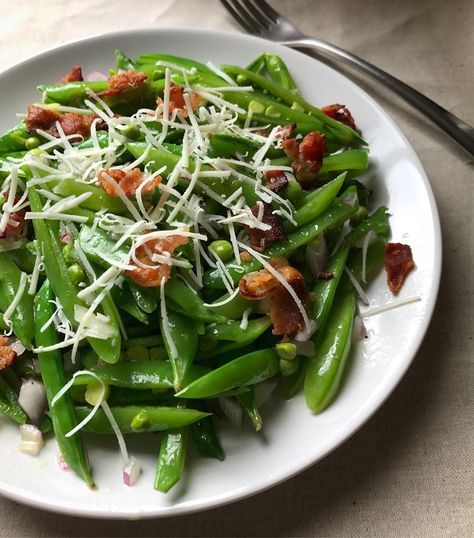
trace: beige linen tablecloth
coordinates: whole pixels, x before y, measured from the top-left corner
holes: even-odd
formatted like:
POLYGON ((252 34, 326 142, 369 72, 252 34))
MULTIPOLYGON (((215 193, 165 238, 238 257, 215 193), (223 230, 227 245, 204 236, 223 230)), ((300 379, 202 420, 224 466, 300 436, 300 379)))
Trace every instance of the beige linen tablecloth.
MULTIPOLYGON (((344 70, 390 113, 414 146, 430 178, 440 210, 444 243, 443 275, 437 307, 428 334, 410 370, 383 408, 349 441, 317 465, 285 483, 252 498, 208 512, 170 519, 138 522, 109 522, 52 515, 0 498, 0 537, 102 536, 474 536, 473 337, 473 168, 466 154, 445 135, 378 84, 344 70)), ((296 22, 303 31, 328 39, 375 63, 433 98, 443 106, 474 125, 474 5, 471 0, 397 0, 360 0, 352 3, 345 0, 279 0, 273 4, 296 22)), ((44 49, 90 35, 131 28, 183 26, 206 27, 239 31, 218 1, 186 0, 1 0, 0 5, 0 71, 44 49)))

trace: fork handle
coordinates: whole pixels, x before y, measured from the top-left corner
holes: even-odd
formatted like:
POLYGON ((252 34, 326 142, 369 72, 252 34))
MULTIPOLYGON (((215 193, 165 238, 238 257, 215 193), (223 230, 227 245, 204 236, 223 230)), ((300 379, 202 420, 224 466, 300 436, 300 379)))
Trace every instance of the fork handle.
POLYGON ((283 43, 293 48, 307 47, 322 51, 345 60, 355 68, 379 81, 403 98, 407 102, 420 111, 446 132, 474 157, 474 128, 469 125, 427 97, 395 77, 353 54, 325 41, 306 36, 304 38, 287 41, 283 43))

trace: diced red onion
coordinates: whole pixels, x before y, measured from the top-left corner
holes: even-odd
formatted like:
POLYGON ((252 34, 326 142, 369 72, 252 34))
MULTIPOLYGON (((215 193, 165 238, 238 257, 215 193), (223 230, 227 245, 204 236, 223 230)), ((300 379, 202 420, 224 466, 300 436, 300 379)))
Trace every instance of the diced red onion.
POLYGON ((23 354, 25 350, 25 348, 21 342, 18 339, 14 339, 8 342, 8 346, 15 352, 17 356, 19 356, 23 354))
POLYGON ((20 406, 24 410, 33 425, 39 425, 47 406, 47 401, 46 392, 44 386, 40 381, 33 379, 24 379, 21 386, 18 401, 20 406))
POLYGON ((138 479, 141 473, 141 468, 139 463, 137 459, 132 456, 129 460, 128 464, 123 468, 123 483, 129 487, 134 485, 138 479))
POLYGON ((238 402, 234 399, 230 397, 220 397, 219 400, 219 404, 226 417, 229 421, 236 429, 240 430, 242 423, 242 408, 238 402))
POLYGON ((57 462, 60 469, 60 470, 65 471, 71 471, 71 469, 67 463, 66 462, 62 454, 63 453, 58 453, 57 458, 57 462))
POLYGON ((354 319, 352 333, 352 342, 356 342, 359 341, 364 338, 367 334, 366 328, 361 317, 357 314, 354 319))
POLYGON ((317 278, 319 274, 325 271, 329 258, 327 246, 324 236, 320 236, 320 238, 311 242, 307 245, 306 252, 306 260, 309 267, 313 276, 317 278))

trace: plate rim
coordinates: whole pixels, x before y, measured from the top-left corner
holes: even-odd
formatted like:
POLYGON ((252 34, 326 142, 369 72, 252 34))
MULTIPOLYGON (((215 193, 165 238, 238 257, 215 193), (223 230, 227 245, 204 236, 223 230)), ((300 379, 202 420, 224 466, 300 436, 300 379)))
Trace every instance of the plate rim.
POLYGON ((95 34, 50 47, 19 62, 0 72, 0 85, 3 78, 14 75, 16 70, 20 70, 49 55, 95 41, 118 39, 124 36, 130 37, 150 34, 200 34, 209 37, 210 34, 225 39, 229 37, 251 41, 262 44, 269 43, 274 47, 290 48, 294 53, 305 56, 333 71, 345 81, 351 89, 363 96, 373 108, 385 118, 400 137, 423 182, 429 205, 433 228, 434 250, 432 274, 432 293, 424 298, 426 307, 422 323, 411 345, 411 358, 395 371, 390 379, 375 392, 357 415, 356 425, 351 427, 349 432, 341 432, 329 449, 317 457, 273 475, 271 479, 247 487, 245 491, 234 491, 178 505, 160 506, 154 510, 146 510, 142 512, 119 512, 117 508, 95 510, 91 508, 85 509, 66 504, 59 505, 36 494, 24 495, 24 489, 12 486, 0 479, 0 495, 25 505, 58 514, 113 520, 132 520, 168 517, 182 515, 216 508, 245 499, 269 489, 301 473, 327 456, 352 437, 382 406, 394 391, 415 359, 431 322, 439 293, 442 264, 442 234, 438 208, 428 176, 415 150, 403 132, 391 116, 375 99, 356 83, 332 66, 327 64, 314 56, 305 54, 300 50, 252 35, 240 32, 188 27, 168 27, 164 28, 140 28, 95 34))

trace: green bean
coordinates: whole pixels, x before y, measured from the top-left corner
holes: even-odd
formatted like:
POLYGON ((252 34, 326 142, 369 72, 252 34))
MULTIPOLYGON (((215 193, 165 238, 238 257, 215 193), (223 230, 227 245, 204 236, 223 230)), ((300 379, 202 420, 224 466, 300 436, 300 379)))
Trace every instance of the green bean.
POLYGON ((309 361, 304 383, 304 390, 307 406, 313 413, 320 413, 329 405, 338 391, 351 346, 353 320, 356 307, 356 300, 353 292, 343 294, 336 298, 335 302, 325 329, 318 336, 315 354, 309 361))
POLYGON ((209 398, 216 397, 231 391, 237 391, 244 388, 272 377, 279 372, 279 358, 273 349, 265 349, 247 354, 233 360, 195 380, 178 393, 176 396, 183 398, 209 398))
POLYGON ((193 320, 181 314, 168 310, 167 322, 161 316, 160 320, 162 333, 165 345, 173 370, 173 385, 176 391, 179 391, 182 387, 196 354, 198 343, 198 338, 193 320))
POLYGON ((185 460, 189 431, 184 427, 165 432, 162 437, 154 485, 155 489, 163 493, 167 493, 181 478, 185 460))
POLYGON ((112 196, 106 193, 102 188, 92 185, 79 182, 72 179, 62 179, 53 188, 54 193, 64 197, 71 196, 78 196, 85 193, 92 193, 90 197, 83 202, 82 206, 93 211, 97 211, 105 209, 113 213, 121 215, 126 213, 127 210, 120 198, 112 196))
MULTIPOLYGON (((33 298, 28 292, 26 285, 24 291, 16 307, 10 317, 14 333, 24 346, 28 349, 32 349, 32 341, 34 334, 33 305, 33 298)), ((15 298, 19 289, 22 273, 6 252, 0 252, 0 311, 5 312, 15 298)))
POLYGON ((285 89, 297 93, 297 88, 296 84, 289 71, 284 61, 278 55, 266 53, 265 57, 266 61, 265 65, 270 76, 273 81, 285 89))
MULTIPOLYGON (((51 402, 55 395, 62 389, 66 382, 63 364, 63 359, 60 350, 51 351, 38 353, 40 371, 46 391, 54 433, 62 455, 67 464, 84 480, 89 487, 95 487, 89 468, 85 447, 80 432, 70 437, 66 437, 67 433, 77 426, 77 421, 72 400, 69 394, 65 394, 52 406, 51 402)), ((48 346, 56 344, 58 340, 56 330, 52 324, 42 329, 54 313, 55 308, 52 302, 53 296, 49 282, 45 281, 35 299, 35 323, 36 327, 35 336, 37 346, 48 346)))
POLYGON ((262 418, 256 404, 255 393, 253 385, 249 390, 240 394, 236 396, 239 402, 246 413, 250 419, 256 431, 258 431, 262 428, 263 422, 262 418))
MULTIPOLYGON (((130 406, 118 407, 114 406, 110 409, 122 433, 133 433, 161 431, 186 426, 210 414, 205 413, 192 409, 184 409, 173 407, 149 406, 130 406), (140 413, 147 419, 141 422, 140 427, 132 427, 132 421, 140 413)), ((103 410, 99 409, 93 417, 84 427, 84 431, 101 434, 114 434, 113 430, 103 410)), ((76 406, 75 409, 78 422, 82 420, 90 413, 91 407, 81 406, 76 406)))
MULTIPOLYGON (((93 368, 93 372, 106 384, 119 387, 143 390, 148 389, 172 389, 174 377, 173 368, 170 362, 161 360, 157 361, 145 361, 123 362, 106 366, 93 368)), ((193 364, 189 368, 183 383, 189 383, 207 373, 208 369, 202 366, 193 364)), ((81 385, 88 384, 94 381, 95 377, 88 375, 80 375, 75 380, 75 385, 81 385)))
POLYGON ((170 299, 183 308, 185 312, 191 312, 193 318, 208 323, 220 323, 225 321, 225 317, 205 306, 203 301, 200 297, 197 292, 193 292, 183 281, 173 276, 172 276, 165 285, 165 296, 170 299))
POLYGON ((28 417, 19 404, 18 400, 18 396, 13 388, 4 379, 0 374, 0 411, 19 424, 23 424, 27 422, 28 417))
POLYGON ((345 125, 331 118, 325 114, 319 109, 309 104, 300 96, 296 94, 260 75, 236 66, 222 65, 221 69, 231 76, 243 75, 249 82, 267 91, 290 106, 296 103, 301 106, 306 113, 310 114, 322 122, 329 131, 335 135, 342 144, 365 144, 365 141, 354 131, 345 125))
MULTIPOLYGON (((304 225, 313 220, 326 210, 334 201, 344 182, 347 173, 341 173, 338 177, 322 186, 311 193, 311 198, 298 209, 293 215, 293 219, 298 227, 304 225)), ((284 227, 286 231, 290 231, 296 227, 290 223, 285 223, 284 227)))
MULTIPOLYGON (((294 232, 288 235, 286 240, 276 241, 266 249, 265 255, 271 258, 279 256, 289 256, 294 253, 297 249, 311 241, 328 230, 333 228, 341 224, 357 211, 358 205, 348 205, 344 201, 345 192, 341 197, 336 200, 328 209, 313 221, 303 226, 294 232)), ((262 265, 258 260, 254 259, 252 261, 242 264, 240 269, 236 270, 234 267, 226 266, 234 284, 240 280, 247 273, 260 269, 262 265)), ((223 288, 224 284, 218 272, 215 270, 204 273, 204 285, 210 288, 219 289, 223 288)))
MULTIPOLYGON (((190 430, 193 440, 200 455, 206 457, 217 459, 221 461, 225 460, 225 455, 217 437, 213 422, 212 417, 208 416, 197 421, 190 425, 190 430)), ((207 411, 207 407, 204 401, 197 400, 192 403, 194 407, 201 411, 207 411)))

